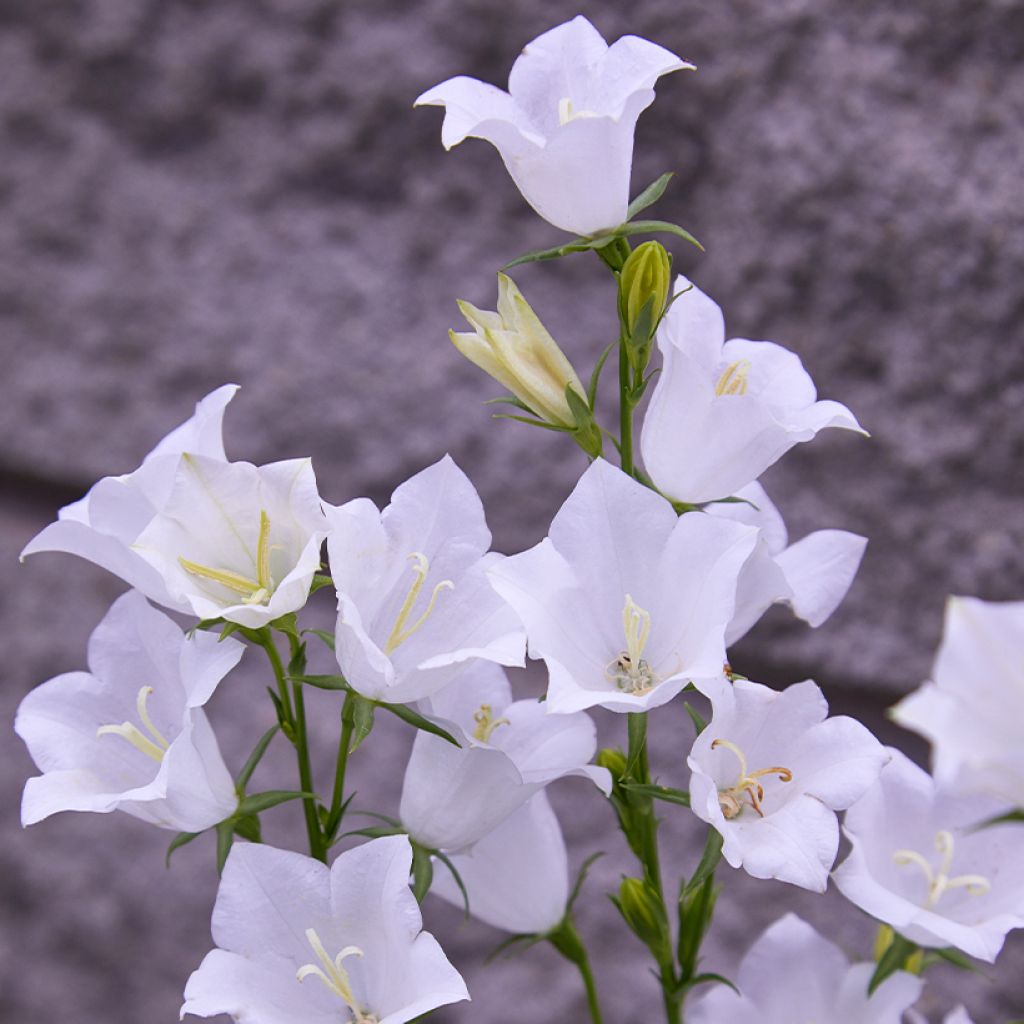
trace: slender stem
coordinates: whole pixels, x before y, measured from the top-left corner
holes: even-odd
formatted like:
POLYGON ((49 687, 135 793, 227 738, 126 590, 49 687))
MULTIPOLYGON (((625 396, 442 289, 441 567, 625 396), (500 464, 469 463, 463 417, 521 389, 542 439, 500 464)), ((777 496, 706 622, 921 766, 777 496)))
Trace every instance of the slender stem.
POLYGON ((574 925, 571 916, 567 915, 558 927, 547 936, 548 940, 564 957, 577 966, 584 984, 589 1014, 592 1024, 603 1024, 603 1020, 597 988, 587 952, 582 939, 574 925))
POLYGON ((334 787, 325 838, 328 843, 333 839, 341 820, 348 755, 354 726, 351 697, 347 694, 342 711, 342 727, 335 771, 334 787))
POLYGON ((595 982, 588 956, 584 955, 577 965, 582 978, 586 993, 587 1002, 591 1020, 595 1024, 603 1024, 603 1020, 595 982))
POLYGON ((620 462, 622 470, 630 476, 634 474, 633 445, 633 417, 634 407, 630 394, 631 389, 629 361, 625 343, 620 343, 619 358, 620 412, 620 462))
MULTIPOLYGON (((297 754, 301 791, 310 794, 314 793, 303 695, 301 684, 293 683, 291 697, 289 693, 287 675, 271 631, 267 628, 260 633, 259 643, 267 653, 278 687, 289 728, 287 732, 297 754)), ((318 817, 315 796, 311 795, 303 798, 304 814, 311 856, 322 861, 327 859, 318 817)))

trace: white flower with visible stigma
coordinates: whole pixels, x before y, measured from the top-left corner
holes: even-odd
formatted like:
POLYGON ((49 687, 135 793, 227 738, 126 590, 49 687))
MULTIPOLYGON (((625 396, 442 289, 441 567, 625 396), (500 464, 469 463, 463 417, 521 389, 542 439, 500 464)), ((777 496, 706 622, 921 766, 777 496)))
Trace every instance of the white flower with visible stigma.
POLYGON ((845 716, 827 718, 828 706, 819 688, 809 680, 778 692, 760 684, 741 680, 732 685, 723 683, 711 691, 713 717, 695 742, 689 758, 691 807, 696 815, 714 827, 723 837, 723 855, 729 864, 759 878, 774 878, 816 891, 825 891, 829 870, 838 852, 839 828, 835 812, 850 806, 876 781, 888 757, 884 749, 863 725, 845 716))
POLYGON ((215 635, 199 633, 187 638, 170 618, 150 607, 140 594, 132 591, 117 600, 89 639, 88 672, 74 672, 56 677, 29 693, 19 706, 15 727, 43 774, 27 781, 22 804, 22 823, 28 826, 64 809, 105 813, 118 809, 163 828, 191 832, 202 831, 233 815, 239 800, 203 708, 221 679, 239 662, 244 646, 231 638, 219 643, 215 635))
POLYGON ((933 771, 940 784, 998 797, 1015 807, 1024 807, 1024 744, 1021 740, 1021 724, 1024 720, 1024 602, 992 603, 969 597, 950 597, 946 606, 943 639, 934 663, 933 680, 897 704, 890 714, 900 725, 925 735, 933 745, 933 771))
POLYGON ((187 453, 181 458, 170 494, 163 507, 134 542, 131 548, 160 573, 175 608, 205 619, 221 618, 256 629, 305 605, 313 577, 321 563, 321 548, 328 529, 310 459, 295 459, 258 467, 244 462, 230 463, 187 453))
POLYGON ((196 404, 194 415, 167 435, 146 457, 142 465, 132 473, 104 478, 95 484, 84 498, 60 510, 58 520, 47 527, 24 548, 22 557, 39 552, 55 551, 73 554, 92 562, 118 576, 156 602, 180 611, 185 609, 169 594, 162 576, 131 547, 142 532, 168 501, 183 451, 222 462, 226 459, 222 437, 222 421, 224 410, 239 388, 225 384, 196 404))
POLYGON ((595 27, 581 15, 528 43, 510 71, 508 92, 466 76, 454 77, 426 91, 415 104, 445 106, 442 141, 447 150, 473 135, 494 144, 523 197, 545 220, 568 232, 587 236, 617 226, 627 218, 635 127, 640 114, 655 100, 654 85, 663 74, 694 67, 669 51, 640 37, 624 36, 609 47, 595 27))
POLYGON ((552 713, 572 712, 599 705, 614 711, 637 712, 666 703, 687 685, 721 678, 725 654, 724 632, 734 613, 738 577, 757 540, 757 530, 698 512, 678 517, 669 502, 600 458, 586 471, 550 526, 548 538, 532 549, 506 559, 489 571, 495 589, 513 606, 526 626, 531 656, 546 660, 550 679, 546 707, 552 713))
POLYGON ((213 912, 212 931, 216 945, 188 981, 181 1015, 209 1017, 225 1013, 241 1024, 404 1024, 438 1007, 469 998, 465 985, 432 935, 422 930, 422 917, 409 885, 412 851, 405 835, 375 840, 341 854, 330 868, 308 857, 262 845, 235 843, 225 867, 213 912))
POLYGON ((868 987, 875 965, 871 963, 850 964, 843 952, 795 914, 788 914, 769 927, 753 944, 741 961, 735 979, 739 993, 724 985, 715 985, 687 1011, 687 1024, 832 1024, 901 1024, 904 1014, 919 997, 923 987, 922 979, 901 971, 890 976, 869 996, 868 987))
POLYGON ((756 527, 760 532, 757 544, 740 575, 735 613, 726 634, 726 642, 730 646, 744 636, 772 604, 783 603, 790 606, 795 615, 813 627, 819 626, 831 616, 847 593, 859 567, 867 542, 865 538, 843 530, 827 529, 814 532, 789 545, 786 526, 778 510, 759 483, 753 483, 735 492, 741 502, 713 503, 706 507, 707 513, 756 527))
POLYGON ((873 788, 847 812, 843 830, 852 843, 851 853, 832 875, 843 895, 869 914, 887 924, 909 940, 923 947, 955 946, 967 954, 994 963, 1009 929, 1024 927, 1024 876, 1019 869, 1024 860, 1024 826, 1018 824, 978 827, 1006 808, 997 800, 942 791, 925 771, 894 749, 892 759, 873 788))
POLYGON ((645 468, 659 490, 678 502, 702 503, 730 497, 757 478, 795 444, 811 440, 821 430, 833 426, 865 433, 849 409, 835 401, 818 401, 815 386, 797 355, 772 342, 737 339, 726 341, 723 315, 718 305, 682 275, 676 285, 677 298, 658 329, 657 342, 665 360, 642 425, 641 448, 645 468))
POLYGON ((543 703, 533 699, 513 701, 507 677, 498 665, 481 663, 467 666, 458 679, 423 704, 422 710, 444 721, 462 744, 460 748, 432 734, 418 732, 405 773, 399 816, 410 836, 429 848, 458 852, 481 839, 550 782, 566 776, 584 776, 608 795, 612 781, 607 769, 590 764, 597 746, 595 725, 586 714, 548 716, 543 703))
POLYGON ((469 480, 448 455, 399 486, 383 513, 368 499, 358 499, 328 510, 330 529, 327 542, 332 575, 339 596, 335 653, 344 676, 355 690, 371 699, 400 704, 420 700, 448 684, 468 661, 479 659, 507 665, 523 665, 524 637, 516 617, 488 585, 484 570, 502 557, 488 552, 491 539, 480 499, 469 480))

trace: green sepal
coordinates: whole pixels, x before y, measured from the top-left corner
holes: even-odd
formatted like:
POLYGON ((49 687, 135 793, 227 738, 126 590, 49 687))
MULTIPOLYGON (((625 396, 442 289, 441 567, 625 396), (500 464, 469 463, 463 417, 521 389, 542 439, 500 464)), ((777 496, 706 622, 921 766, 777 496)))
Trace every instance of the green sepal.
POLYGON ((300 636, 298 631, 296 614, 293 612, 281 616, 276 619, 271 621, 266 628, 277 631, 285 635, 291 640, 300 641, 300 636))
POLYGON ((645 220, 625 223, 615 230, 614 235, 623 238, 639 234, 670 234, 681 238, 695 246, 703 252, 704 247, 690 232, 678 225, 669 222, 657 220, 645 220))
POLYGON ((579 395, 571 385, 567 385, 565 389, 565 396, 576 425, 573 431, 573 436, 579 446, 592 458, 599 458, 602 452, 602 436, 601 431, 594 418, 592 411, 585 398, 579 395))
POLYGON ((204 619, 199 621, 186 632, 189 637, 199 630, 211 630, 217 627, 225 626, 226 622, 222 617, 214 617, 216 618, 204 619))
POLYGON ((596 861, 605 855, 603 851, 599 851, 592 854, 584 860, 578 872, 566 905, 566 918, 570 915, 572 910, 585 882, 591 868, 596 861))
POLYGON ((216 851, 217 872, 219 877, 222 874, 233 844, 235 832, 233 819, 229 819, 220 823, 216 827, 217 846, 216 851))
POLYGON ((1016 809, 1006 813, 984 821, 975 827, 972 831, 977 831, 983 829, 997 826, 1003 824, 1024 822, 1024 809, 1016 809))
POLYGON ((879 959, 868 985, 868 995, 871 996, 885 980, 897 972, 906 969, 907 963, 913 956, 919 952, 919 946, 895 932, 891 941, 879 959))
POLYGON ((494 414, 491 418, 497 420, 509 420, 551 431, 566 433, 571 432, 572 428, 546 422, 547 421, 509 414, 494 414))
POLYGON ((595 366, 591 376, 587 391, 587 400, 592 412, 596 407, 597 392, 600 376, 610 354, 616 346, 617 342, 612 342, 606 347, 595 366))
POLYGON ((683 706, 692 721, 696 731, 696 735, 700 735, 707 726, 707 722, 699 712, 688 702, 684 702, 683 706))
POLYGON ((483 404, 487 405, 504 404, 510 405, 537 418, 537 414, 524 402, 520 398, 511 395, 495 398, 483 401, 483 404))
POLYGON ((317 636, 330 650, 334 651, 336 642, 334 634, 328 631, 313 628, 309 629, 303 630, 303 635, 311 634, 317 636))
POLYGON ((705 972, 696 976, 689 981, 686 987, 693 988, 701 984, 716 983, 723 984, 727 986, 739 996, 741 995, 740 991, 737 987, 731 980, 720 974, 712 972, 705 972))
POLYGON ((514 947, 521 946, 523 951, 540 942, 545 941, 546 937, 538 934, 519 934, 510 936, 498 944, 485 958, 485 964, 489 964, 502 954, 514 947))
MULTIPOLYGON (((636 377, 641 377, 650 359, 655 324, 654 299, 650 298, 645 302, 638 315, 626 343, 627 356, 636 377)), ((633 392, 634 401, 638 401, 646 387, 645 381, 639 390, 633 392)))
POLYGON ((283 803, 298 799, 313 799, 314 794, 296 791, 280 790, 270 790, 258 794, 248 795, 241 800, 236 815, 241 816, 257 814, 283 803))
POLYGON ((636 795, 666 802, 689 808, 690 804, 690 796, 688 792, 668 787, 652 784, 625 782, 621 786, 629 795, 636 795))
POLYGON ((233 634, 242 630, 242 628, 238 623, 230 622, 225 622, 218 637, 218 642, 222 642, 233 634))
POLYGON ((373 839, 397 835, 405 834, 404 829, 399 826, 369 826, 365 828, 350 831, 343 834, 339 838, 346 838, 357 836, 373 839))
POLYGON ((433 865, 430 851, 414 842, 412 846, 413 853, 412 864, 412 891, 418 903, 422 903, 431 886, 433 878, 433 865))
POLYGON ((276 724, 266 731, 257 743, 249 757, 235 779, 236 788, 241 796, 252 775, 265 753, 274 737, 280 729, 280 724, 276 724))
POLYGON ((948 963, 959 969, 978 974, 985 975, 983 969, 968 956, 955 948, 950 947, 946 948, 930 949, 925 951, 923 961, 922 970, 935 964, 942 962, 948 963))
POLYGON ((292 653, 287 669, 287 674, 289 678, 301 677, 305 671, 306 667, 306 646, 304 642, 296 640, 292 643, 293 648, 292 653))
POLYGON ((337 691, 344 691, 350 689, 344 677, 336 674, 311 675, 297 674, 290 676, 292 681, 322 689, 337 691))
POLYGON ((376 703, 376 707, 393 714, 407 723, 420 730, 439 737, 457 747, 462 745, 448 731, 407 706, 399 704, 376 703))
POLYGON ((440 850, 435 850, 431 852, 447 867, 463 898, 464 916, 468 920, 470 913, 470 903, 468 891, 461 876, 448 856, 440 850))
POLYGON ((329 575, 321 573, 316 573, 313 578, 310 589, 311 595, 323 588, 333 585, 333 578, 329 575))
POLYGON ((710 927, 718 894, 712 875, 708 875, 699 885, 692 889, 687 886, 682 887, 678 904, 679 924, 677 947, 681 984, 684 988, 694 983, 696 977, 702 943, 710 927))
POLYGON ((684 896, 694 892, 708 880, 712 877, 721 859, 724 840, 722 836, 716 829, 709 827, 705 845, 700 861, 692 876, 685 884, 683 891, 684 896))
POLYGON ((348 752, 353 753, 362 743, 373 729, 374 721, 375 703, 355 693, 351 690, 346 698, 342 714, 352 725, 352 732, 348 752))
POLYGON ((579 237, 568 243, 546 249, 532 251, 514 259, 502 267, 502 271, 507 271, 517 266, 530 263, 550 260, 558 258, 574 253, 587 251, 602 248, 615 240, 613 234, 606 234, 596 238, 579 237))
POLYGON ((643 190, 629 205, 627 213, 627 222, 632 220, 637 214, 648 208, 660 199, 674 175, 674 172, 666 172, 643 190))
POLYGON ((166 852, 165 859, 165 865, 169 869, 171 857, 177 850, 190 843, 204 833, 196 832, 192 833, 186 832, 180 832, 171 841, 166 852))
POLYGON ((273 688, 267 686, 267 691, 274 706, 280 728, 289 741, 294 742, 295 734, 293 727, 288 719, 285 708, 279 695, 273 688))
POLYGON ((259 819, 257 815, 253 814, 233 818, 235 834, 250 842, 259 843, 262 841, 262 833, 259 819))
POLYGON ((561 955, 574 964, 583 964, 587 962, 587 956, 586 949, 568 913, 559 924, 544 937, 561 955))

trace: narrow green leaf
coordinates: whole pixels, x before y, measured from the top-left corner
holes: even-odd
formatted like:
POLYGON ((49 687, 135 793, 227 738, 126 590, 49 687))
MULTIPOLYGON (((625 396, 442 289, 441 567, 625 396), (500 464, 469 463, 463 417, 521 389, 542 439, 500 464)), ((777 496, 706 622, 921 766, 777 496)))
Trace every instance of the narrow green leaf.
POLYGON ((522 946, 522 951, 544 940, 544 937, 536 934, 521 934, 519 935, 513 935, 500 942, 488 955, 485 960, 485 964, 489 964, 494 961, 497 957, 516 946, 522 946))
POLYGON ((293 645, 294 648, 287 669, 288 676, 292 678, 303 675, 306 669, 306 647, 304 642, 296 641, 293 645))
POLYGON ((904 968, 909 958, 917 952, 918 946, 896 933, 892 941, 879 960, 869 982, 868 993, 870 997, 887 978, 904 968))
POLYGON ((634 794, 690 808, 690 796, 688 792, 654 784, 624 783, 623 788, 630 794, 634 794))
POLYGON ((462 746, 448 731, 407 706, 399 704, 378 703, 377 707, 392 714, 418 729, 439 737, 457 747, 462 746))
POLYGON ((348 753, 352 753, 357 749, 371 732, 374 724, 375 703, 352 692, 345 700, 352 703, 346 713, 351 715, 353 727, 348 753))
POLYGON ((433 878, 433 865, 430 852, 414 842, 413 847, 412 872, 412 891, 418 903, 422 903, 431 886, 433 878))
POLYGON ((316 629, 307 629, 303 631, 303 635, 311 634, 316 636, 328 647, 333 651, 335 650, 335 638, 334 634, 324 630, 316 629))
POLYGON ((726 985, 731 989, 739 996, 741 993, 734 983, 722 975, 711 972, 705 972, 695 977, 688 983, 688 987, 695 987, 698 985, 710 983, 718 983, 726 985))
POLYGON ((684 888, 684 896, 694 892, 700 886, 711 878, 721 858, 723 843, 723 838, 719 832, 713 828, 709 827, 704 850, 702 856, 694 873, 684 888))
POLYGON ((680 226, 672 223, 658 220, 630 221, 616 229, 616 235, 624 237, 640 234, 652 234, 667 233, 681 238, 695 246, 703 252, 704 248, 698 240, 690 233, 680 226))
POLYGON ((591 375, 587 391, 587 401, 592 411, 596 406, 596 398, 600 376, 606 362, 610 354, 617 345, 617 342, 611 342, 603 352, 598 361, 591 375))
POLYGON ((266 731, 258 742, 241 770, 236 777, 236 788, 243 793, 255 769, 263 757, 274 737, 280 729, 280 725, 276 724, 266 731))
POLYGON ((506 271, 525 264, 559 258, 572 253, 584 251, 592 248, 590 241, 583 238, 578 238, 572 242, 546 249, 532 251, 516 258, 504 265, 501 270, 506 271))
POLYGON ((491 418, 497 420, 512 420, 555 432, 561 432, 565 433, 570 432, 571 428, 548 423, 544 421, 536 419, 508 414, 494 414, 491 418))
POLYGON ((470 904, 469 895, 461 876, 448 856, 440 850, 436 850, 432 852, 449 870, 463 898, 465 919, 468 919, 470 915, 470 904))
POLYGON ((1016 809, 1006 813, 987 820, 974 827, 973 831, 977 831, 983 829, 1000 825, 1001 824, 1024 822, 1024 809, 1016 809))
POLYGON ((314 794, 295 791, 279 790, 273 790, 247 796, 240 801, 238 815, 256 814, 286 802, 298 799, 312 798, 314 794))
POLYGON ((242 628, 239 624, 232 622, 228 622, 224 624, 218 638, 219 643, 223 641, 235 633, 240 631, 242 628))
POLYGON ((534 416, 538 415, 524 402, 515 396, 509 395, 484 401, 483 404, 487 405, 502 404, 510 405, 534 416))
POLYGON ((379 838, 389 836, 404 834, 404 830, 399 827, 377 826, 372 826, 361 829, 353 830, 342 834, 338 839, 356 836, 370 838, 379 838))
POLYGON ((348 685, 343 676, 333 674, 317 675, 306 675, 298 674, 291 677, 292 681, 326 690, 342 691, 348 689, 348 685))
POLYGON ((669 183, 674 176, 674 172, 667 172, 643 190, 629 205, 627 213, 627 222, 632 220, 636 215, 649 207, 659 200, 664 193, 669 183))
POLYGON ((184 832, 179 832, 172 840, 168 847, 165 858, 166 867, 170 868, 170 862, 172 854, 177 850, 191 842, 203 833, 199 832, 192 833, 184 832))
POLYGON ((706 727, 707 723, 701 714, 688 702, 684 702, 683 706, 693 723, 698 737, 706 727))
POLYGON ((314 575, 311 585, 310 594, 316 593, 319 590, 333 585, 333 580, 331 576, 323 573, 318 573, 314 575))
POLYGON ((216 825, 217 845, 217 871, 219 876, 222 874, 234 840, 234 823, 231 818, 216 825))

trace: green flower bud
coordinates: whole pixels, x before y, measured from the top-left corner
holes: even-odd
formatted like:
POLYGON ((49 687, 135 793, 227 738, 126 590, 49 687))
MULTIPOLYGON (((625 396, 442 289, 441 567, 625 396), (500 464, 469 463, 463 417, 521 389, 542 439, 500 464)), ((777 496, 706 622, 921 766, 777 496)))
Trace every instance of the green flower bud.
POLYGON ((630 928, 652 951, 659 962, 671 961, 671 953, 668 924, 663 905, 652 887, 641 878, 624 877, 615 901, 623 917, 630 928))
POLYGON ((626 774, 627 762, 626 756, 622 750, 615 748, 603 748, 598 753, 595 761, 597 765, 608 769, 616 783, 626 774))
POLYGON ((644 307, 651 302, 650 322, 646 333, 650 336, 665 311, 669 298, 671 286, 671 257, 662 244, 656 241, 649 241, 642 244, 632 252, 623 267, 620 276, 620 300, 625 322, 631 331, 635 330, 644 307))

